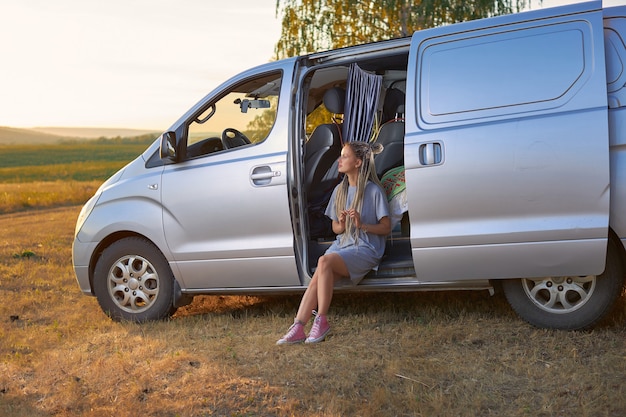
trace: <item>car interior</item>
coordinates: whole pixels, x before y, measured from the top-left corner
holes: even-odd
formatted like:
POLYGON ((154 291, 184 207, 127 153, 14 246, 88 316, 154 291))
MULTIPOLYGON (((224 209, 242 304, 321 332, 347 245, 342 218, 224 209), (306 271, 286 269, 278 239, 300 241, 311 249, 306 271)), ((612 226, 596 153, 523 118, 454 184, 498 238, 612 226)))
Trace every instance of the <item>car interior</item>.
MULTIPOLYGON (((325 108, 330 115, 330 120, 317 124, 306 137, 303 147, 304 175, 304 189, 306 193, 308 225, 308 260, 309 272, 313 274, 318 259, 336 238, 331 229, 331 223, 324 213, 333 190, 340 180, 337 164, 343 142, 342 133, 342 118, 344 107, 349 65, 329 66, 315 70, 308 78, 309 86, 306 102, 307 123, 319 108, 325 108)), ((378 101, 379 105, 372 140, 382 144, 385 148, 375 159, 376 169, 380 182, 394 184, 404 179, 404 120, 406 77, 408 54, 401 54, 356 61, 361 69, 382 76, 382 85, 378 101)), ((415 275, 412 262, 409 237, 408 216, 405 197, 404 204, 394 204, 390 200, 390 208, 395 211, 394 228, 388 239, 385 255, 377 271, 370 272, 363 281, 415 275)))

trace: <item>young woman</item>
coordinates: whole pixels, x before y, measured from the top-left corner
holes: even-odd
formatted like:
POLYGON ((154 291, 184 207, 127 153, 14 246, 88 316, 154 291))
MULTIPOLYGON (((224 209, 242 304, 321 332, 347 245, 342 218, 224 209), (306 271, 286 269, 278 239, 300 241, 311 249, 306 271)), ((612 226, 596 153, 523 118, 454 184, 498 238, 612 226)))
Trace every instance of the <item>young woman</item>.
POLYGON ((374 162, 374 155, 382 152, 382 145, 362 142, 348 142, 342 149, 338 164, 338 171, 344 174, 343 180, 334 190, 325 214, 332 219, 332 229, 339 236, 319 259, 316 270, 301 301, 294 323, 276 344, 315 343, 323 341, 330 331, 327 315, 333 293, 334 283, 342 277, 348 277, 355 285, 372 269, 378 265, 384 253, 386 237, 391 232, 391 226, 386 196, 377 177, 374 162), (303 329, 316 308, 318 312, 308 337, 303 329))

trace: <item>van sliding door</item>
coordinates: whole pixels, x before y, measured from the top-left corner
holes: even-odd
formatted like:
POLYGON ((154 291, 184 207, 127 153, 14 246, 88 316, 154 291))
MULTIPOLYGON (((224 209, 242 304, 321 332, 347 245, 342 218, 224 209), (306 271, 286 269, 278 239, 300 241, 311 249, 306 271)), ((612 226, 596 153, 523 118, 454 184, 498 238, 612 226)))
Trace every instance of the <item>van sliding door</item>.
POLYGON ((415 33, 412 42, 408 70, 405 154, 407 187, 409 198, 412 252, 418 280, 428 281, 600 274, 604 268, 609 216, 609 167, 606 82, 601 3, 593 2, 464 23, 415 33))

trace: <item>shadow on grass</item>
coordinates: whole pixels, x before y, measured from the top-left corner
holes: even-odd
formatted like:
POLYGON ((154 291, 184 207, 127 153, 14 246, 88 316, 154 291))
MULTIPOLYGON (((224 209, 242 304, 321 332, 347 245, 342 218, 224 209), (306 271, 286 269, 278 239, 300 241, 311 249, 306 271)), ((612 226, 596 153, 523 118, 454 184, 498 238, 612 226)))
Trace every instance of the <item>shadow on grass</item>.
MULTIPOLYGON (((340 293, 333 296, 329 315, 376 315, 386 321, 404 320, 426 322, 459 318, 493 319, 524 322, 515 314, 502 293, 498 292, 493 296, 487 291, 442 291, 387 293, 340 293)), ((201 315, 223 315, 235 318, 248 317, 294 317, 302 295, 260 296, 218 296, 196 296, 192 304, 178 310, 175 317, 180 318, 201 315)), ((622 294, 618 299, 613 310, 596 328, 608 328, 624 325, 626 321, 626 295, 622 294)))
MULTIPOLYGON (((493 315, 514 317, 515 316, 502 295, 498 294, 492 296, 486 291, 448 291, 442 292, 367 293, 342 293, 334 295, 330 314, 336 315, 351 314, 363 315, 372 314, 381 314, 385 316, 420 316, 431 314, 452 317, 462 314, 493 315)), ((302 295, 262 296, 220 296, 196 296, 192 304, 178 310, 176 317, 213 314, 237 317, 246 316, 277 316, 282 317, 295 315, 302 295)))

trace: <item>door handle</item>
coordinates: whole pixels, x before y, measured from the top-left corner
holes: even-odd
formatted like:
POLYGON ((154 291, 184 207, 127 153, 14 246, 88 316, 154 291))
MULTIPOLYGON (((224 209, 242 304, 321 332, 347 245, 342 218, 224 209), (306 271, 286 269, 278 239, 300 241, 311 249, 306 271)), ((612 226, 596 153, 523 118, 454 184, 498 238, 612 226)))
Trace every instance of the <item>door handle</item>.
POLYGON ((253 168, 250 178, 253 184, 258 186, 267 185, 270 183, 272 178, 279 177, 281 176, 281 172, 276 170, 272 170, 271 166, 260 166, 253 168))
POLYGON ((439 142, 427 142, 429 143, 424 143, 419 146, 419 163, 423 166, 427 166, 440 165, 443 160, 443 145, 439 142))

